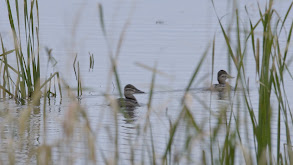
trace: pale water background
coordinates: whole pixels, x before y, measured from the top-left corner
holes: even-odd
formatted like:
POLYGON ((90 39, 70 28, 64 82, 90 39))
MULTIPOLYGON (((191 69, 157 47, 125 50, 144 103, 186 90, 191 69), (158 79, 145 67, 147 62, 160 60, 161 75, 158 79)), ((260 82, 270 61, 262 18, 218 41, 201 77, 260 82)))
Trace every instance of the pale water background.
MULTIPOLYGON (((137 1, 125 0, 105 0, 100 2, 103 7, 107 35, 111 48, 115 52, 119 37, 125 23, 129 20, 118 61, 118 70, 122 87, 129 83, 148 93, 135 96, 142 105, 129 114, 131 118, 126 118, 120 113, 118 117, 120 158, 121 164, 128 164, 130 160, 130 143, 135 141, 135 162, 139 162, 143 159, 141 155, 147 156, 147 151, 150 147, 150 137, 149 133, 139 140, 135 140, 140 129, 135 129, 145 124, 149 86, 151 82, 152 72, 137 65, 139 63, 152 67, 156 64, 159 70, 163 72, 168 76, 156 75, 152 112, 150 118, 155 148, 158 157, 163 156, 169 137, 169 120, 174 122, 180 111, 180 102, 189 80, 203 53, 211 43, 215 35, 216 37, 214 75, 212 75, 211 50, 209 53, 192 87, 190 106, 193 114, 198 123, 204 123, 208 135, 210 112, 204 105, 211 106, 211 111, 216 114, 222 107, 232 105, 228 98, 221 99, 218 94, 200 90, 210 85, 213 76, 213 83, 216 83, 216 72, 221 69, 229 70, 231 75, 237 76, 234 65, 228 66, 228 55, 218 21, 214 10, 211 1, 193 0, 141 0, 137 1)), ((98 7, 98 1, 90 0, 83 1, 73 0, 61 1, 51 0, 49 1, 39 1, 40 21, 40 40, 42 56, 42 72, 46 74, 47 57, 44 50, 45 47, 52 48, 52 52, 58 63, 54 70, 61 72, 61 76, 68 82, 71 87, 76 88, 77 84, 72 66, 76 53, 80 63, 82 82, 84 89, 81 103, 86 108, 91 126, 96 133, 96 152, 99 163, 103 163, 102 153, 109 159, 114 153, 114 144, 110 137, 114 135, 115 129, 114 114, 104 96, 107 87, 110 83, 112 94, 117 97, 117 88, 112 88, 112 82, 107 81, 111 67, 108 55, 109 50, 102 32, 100 25, 98 7), (94 54, 94 69, 89 72, 89 52, 94 54)), ((64 136, 62 126, 64 115, 70 107, 70 99, 65 96, 60 104, 60 97, 51 100, 47 108, 47 138, 49 145, 64 136)), ((245 61, 247 67, 246 74, 249 79, 251 91, 250 95, 254 109, 258 108, 258 93, 255 70, 254 56, 248 48, 248 55, 245 61)), ((13 48, 5 3, 0 1, 0 32, 8 50, 13 48)), ((248 8, 252 21, 256 22, 259 17, 257 4, 256 0, 245 0, 238 4, 241 17, 241 23, 248 27, 248 21, 244 6, 248 8)), ((42 110, 31 120, 31 142, 36 146, 42 144, 43 128, 42 110)), ((226 28, 230 23, 233 6, 230 0, 217 0, 215 4, 217 12, 226 28)), ((76 155, 76 164, 83 164, 87 162, 85 143, 84 139, 77 137, 84 132, 77 130, 74 147, 76 155)), ((196 133, 181 125, 177 131, 173 150, 179 154, 184 150, 184 143, 188 135, 196 133)), ((202 150, 209 151, 209 138, 204 144, 201 139, 192 143, 192 163, 200 163, 202 150)), ((24 107, 16 104, 12 101, 0 102, 2 112, 7 111, 17 117, 24 107)), ((239 106, 241 115, 249 115, 244 105, 239 91, 231 97, 235 108, 239 106)), ((273 5, 283 18, 290 2, 283 0, 273 5)), ((31 147, 17 152, 17 162, 26 164, 31 147)), ((293 92, 293 82, 287 74, 285 80, 288 90, 293 92)), ((7 160, 7 154, 4 147, 1 147, 1 160, 7 160)), ((292 21, 292 15, 290 15, 285 26, 289 27, 292 21)), ((286 143, 285 132, 280 132, 283 140, 282 144, 286 143)), ((276 136, 277 125, 272 125, 273 132, 276 136)), ((246 145, 247 149, 254 151, 253 145, 246 145)), ((250 142, 242 142, 253 144, 253 136, 249 135, 250 142)), ((293 93, 288 91, 288 99, 293 98, 293 93)), ((264 9, 265 1, 260 1, 260 6, 264 9)), ((56 151, 56 155, 62 153, 66 155, 66 151, 56 151)), ((215 125, 218 121, 211 119, 211 125, 215 125)), ((274 147, 277 136, 273 137, 272 143, 274 147)), ((241 165, 243 160, 240 156, 237 160, 241 165)), ((292 57, 292 48, 290 50, 288 59, 292 57)), ((8 142, 2 141, 0 145, 5 146, 8 142)), ((13 130, 13 126, 6 126, 10 128, 7 132, 13 130)), ((272 113, 277 114, 275 106, 272 113)), ((235 79, 229 82, 235 85, 235 79)), ((272 118, 273 122, 277 122, 276 118, 272 118)), ((275 100, 272 105, 277 105, 275 100)), ((33 156, 30 161, 35 161, 33 156)), ((293 100, 289 100, 292 106, 293 100)), ((246 133, 243 127, 242 133, 246 133)), ((57 155, 55 160, 59 162, 57 155)), ((232 33, 236 31, 233 27, 232 33)), ((289 70, 293 70, 292 65, 289 70)), ((225 132, 222 132, 224 138, 225 132)), ((248 131, 252 134, 252 130, 248 131)))

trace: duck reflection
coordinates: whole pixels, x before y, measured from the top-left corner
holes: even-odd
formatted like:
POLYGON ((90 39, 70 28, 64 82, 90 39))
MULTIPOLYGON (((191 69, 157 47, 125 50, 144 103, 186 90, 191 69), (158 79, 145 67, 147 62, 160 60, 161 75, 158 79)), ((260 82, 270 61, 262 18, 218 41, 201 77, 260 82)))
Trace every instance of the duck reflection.
POLYGON ((137 121, 138 115, 137 110, 136 112, 137 107, 128 107, 126 108, 122 108, 122 113, 124 118, 123 121, 126 121, 124 122, 129 124, 134 122, 137 121))
POLYGON ((225 99, 229 98, 230 94, 230 92, 228 92, 224 90, 225 91, 218 91, 218 99, 221 100, 227 100, 225 99))

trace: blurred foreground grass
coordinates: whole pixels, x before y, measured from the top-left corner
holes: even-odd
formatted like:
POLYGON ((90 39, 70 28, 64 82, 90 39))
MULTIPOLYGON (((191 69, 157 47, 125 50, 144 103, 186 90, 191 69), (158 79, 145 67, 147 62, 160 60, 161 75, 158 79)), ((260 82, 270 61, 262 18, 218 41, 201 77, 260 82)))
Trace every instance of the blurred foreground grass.
MULTIPOLYGON (((135 162, 135 146, 130 146, 129 162, 133 164, 192 164, 196 162, 203 164, 235 164, 244 161, 240 164, 293 164, 293 158, 291 136, 291 130, 293 122, 291 108, 287 97, 286 84, 283 77, 286 72, 293 78, 288 66, 288 56, 293 26, 293 21, 289 30, 284 27, 291 10, 293 3, 288 7, 285 17, 281 17, 273 7, 274 1, 270 0, 266 6, 259 6, 259 20, 254 23, 249 19, 249 28, 241 26, 238 9, 234 10, 232 22, 236 24, 236 32, 229 31, 230 27, 224 27, 218 15, 221 32, 225 39, 230 62, 234 65, 237 70, 236 86, 244 94, 240 96, 235 95, 235 91, 231 91, 230 105, 220 110, 216 118, 216 125, 212 125, 210 120, 205 123, 200 123, 195 117, 188 103, 188 99, 192 98, 190 91, 194 81, 199 73, 205 59, 210 56, 208 52, 212 48, 212 59, 214 59, 216 43, 215 39, 202 55, 186 87, 181 102, 180 112, 175 120, 170 121, 169 137, 166 144, 160 144, 165 147, 163 156, 157 153, 152 132, 153 128, 149 117, 152 112, 152 100, 156 77, 160 74, 156 67, 144 67, 153 72, 150 84, 146 123, 142 126, 143 133, 137 135, 137 139, 145 139, 146 134, 151 137, 145 143, 150 145, 141 150, 147 150, 148 157, 142 157, 139 162, 135 162), (245 56, 249 56, 247 49, 252 46, 258 84, 259 104, 257 108, 253 107, 250 95, 249 82, 245 70, 247 66, 244 63, 245 56), (178 127, 183 123, 195 133, 185 137, 183 153, 178 155, 174 150, 175 138, 178 133, 178 127), (199 153, 202 160, 194 160, 194 141, 198 144, 209 144, 199 153), (253 141, 250 145, 243 141, 250 141, 247 135, 240 133, 241 121, 245 121, 246 134, 252 129, 253 141), (277 139, 272 138, 272 117, 277 118, 277 139), (239 107, 235 106, 242 99, 248 115, 244 117, 240 112, 239 107), (278 102, 277 110, 271 104, 272 97, 277 98, 278 102), (281 50, 280 40, 285 40, 281 36, 286 36, 285 48, 281 50), (262 36, 258 38, 255 34, 256 29, 261 29, 262 36), (281 143, 281 133, 286 135, 286 143, 281 143), (277 144, 277 151, 273 150, 272 142, 277 144), (210 126, 208 132, 203 129, 206 124, 210 126), (225 136, 219 135, 220 130, 224 130, 225 136), (238 42, 232 44, 232 40, 238 42), (279 113, 271 113, 275 110, 279 113)), ((119 131, 118 114, 127 112, 116 107, 112 107, 115 127, 114 137, 110 138, 114 145, 114 153, 106 156, 103 151, 96 147, 96 138, 100 135, 98 131, 92 130, 86 109, 79 104, 77 97, 81 97, 82 93, 81 78, 79 66, 77 62, 77 95, 74 94, 74 90, 69 88, 65 80, 60 77, 58 72, 53 73, 44 82, 40 81, 40 73, 39 32, 39 21, 38 0, 28 2, 24 0, 23 7, 16 0, 12 10, 10 1, 6 0, 7 10, 14 43, 14 49, 6 51, 4 42, 1 37, 2 52, 0 56, 1 78, 1 98, 13 98, 19 103, 28 104, 21 109, 20 116, 16 117, 8 113, 1 113, 1 129, 0 143, 5 153, 0 158, 1 164, 18 164, 17 154, 27 148, 27 160, 21 160, 29 164, 35 160, 39 164, 56 164, 60 163, 73 164, 77 163, 74 145, 76 131, 82 132, 81 139, 85 142, 84 145, 87 150, 83 153, 87 164, 97 164, 102 161, 106 164, 121 164, 121 153, 119 149, 119 131), (59 86, 59 94, 61 95, 61 84, 65 87, 63 91, 69 93, 70 104, 64 114, 62 123, 63 136, 53 144, 47 144, 47 115, 46 108, 48 99, 57 95, 56 86, 59 86), (30 131, 32 123, 36 118, 36 114, 41 114, 43 125, 35 129, 43 131, 41 144, 35 146, 32 138, 36 132, 30 131), (16 56, 17 66, 13 67, 7 59, 7 56, 16 56), (21 29, 25 30, 25 41, 21 41, 21 29), (20 6, 24 12, 24 18, 19 17, 20 6), (20 19, 24 19, 24 27, 21 28, 20 19), (97 161, 97 155, 101 155, 102 160, 97 161), (53 85, 54 90, 50 90, 53 85), (47 97, 42 97, 45 93, 47 97)), ((111 50, 109 45, 109 59, 111 63, 110 81, 113 76, 121 98, 123 94, 118 73, 117 62, 120 50, 123 44, 125 32, 130 21, 130 17, 122 30, 116 50, 111 50)), ((105 40, 108 41, 104 20, 103 6, 99 4, 99 17, 105 40)), ((211 111, 211 105, 203 103, 210 111, 210 116, 216 117, 211 111)), ((112 96, 105 95, 106 101, 111 101, 112 96)), ((51 50, 46 50, 50 62, 51 50)), ((90 59, 93 65, 93 55, 90 59)), ((109 83, 108 90, 112 84, 109 83)))

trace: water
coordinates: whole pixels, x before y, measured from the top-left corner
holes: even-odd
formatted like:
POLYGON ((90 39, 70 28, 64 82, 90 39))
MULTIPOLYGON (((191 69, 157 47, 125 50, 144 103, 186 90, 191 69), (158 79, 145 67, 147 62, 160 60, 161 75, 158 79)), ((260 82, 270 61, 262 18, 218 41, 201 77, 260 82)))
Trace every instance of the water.
MULTIPOLYGON (((76 53, 81 69, 82 84, 85 89, 80 103, 85 109, 91 129, 94 133, 95 151, 98 164, 113 160, 115 149, 114 140, 116 128, 114 111, 109 107, 104 95, 110 85, 110 92, 114 97, 118 97, 117 87, 113 87, 114 79, 109 79, 111 66, 108 54, 110 50, 115 54, 120 35, 126 22, 129 21, 123 40, 118 59, 118 72, 122 87, 130 83, 148 93, 135 96, 142 106, 125 114, 119 113, 117 117, 120 164, 127 164, 133 160, 136 164, 142 161, 150 161, 151 141, 152 138, 157 158, 161 158, 164 154, 170 135, 170 122, 174 124, 182 108, 180 102, 190 78, 202 55, 216 35, 214 75, 212 75, 211 51, 210 51, 193 85, 188 104, 197 123, 201 125, 205 131, 200 135, 183 122, 179 124, 172 150, 172 155, 176 155, 181 158, 180 162, 193 163, 200 163, 202 150, 209 152, 209 125, 207 121, 210 121, 212 127, 218 124, 217 118, 223 107, 231 106, 229 99, 219 97, 218 93, 211 93, 200 89, 209 85, 213 76, 213 83, 216 83, 216 72, 221 69, 227 70, 231 67, 230 74, 236 76, 236 70, 234 66, 228 66, 227 53, 224 40, 211 1, 187 0, 183 2, 174 0, 125 1, 102 1, 108 44, 100 28, 98 5, 96 1, 61 1, 39 1, 40 21, 40 34, 41 52, 45 54, 44 47, 53 48, 53 55, 59 63, 53 71, 59 71, 63 77, 72 88, 76 88, 77 84, 72 66, 76 53), (151 114, 147 107, 149 89, 153 73, 138 64, 146 65, 150 67, 157 65, 157 69, 165 74, 157 74, 155 81, 155 90, 152 101, 151 114), (189 150, 184 148, 187 136, 196 136, 190 145, 192 158, 190 162, 185 156, 189 150), (89 72, 89 52, 94 54, 94 69, 89 72), (152 137, 149 129, 143 130, 149 118, 152 129, 152 137), (211 111, 206 107, 211 107, 211 111)), ((30 152, 35 148, 44 144, 44 136, 47 144, 53 146, 53 160, 57 162, 68 163, 68 159, 74 160, 75 164, 88 164, 88 148, 85 127, 86 120, 80 117, 75 122, 71 123, 72 115, 70 109, 74 109, 77 105, 73 103, 64 88, 65 93, 61 103, 59 97, 51 100, 46 108, 46 123, 44 119, 43 107, 33 110, 29 124, 30 130, 24 133, 28 144, 20 149, 15 143, 16 162, 23 163, 36 162, 36 156, 30 157, 30 152), (66 142, 66 124, 74 124, 74 131, 66 142), (44 122, 47 130, 44 132, 44 122)), ((9 146, 9 139, 19 139, 17 130, 18 126, 16 121, 11 121, 1 127, 2 133, 9 136, 2 138, 1 161, 8 162, 7 153, 9 146)), ((253 107, 257 110, 258 104, 258 92, 256 79, 254 58, 252 54, 245 59, 246 67, 246 75, 250 78, 251 96, 253 107)), ((11 100, 0 101, 1 107, 1 122, 5 122, 7 114, 19 120, 27 107, 17 105, 11 100)), ((5 4, 2 0, 0 4, 0 32, 5 42, 8 50, 13 48, 5 4)), ((217 13, 222 20, 224 27, 228 26, 232 11, 232 2, 225 0, 215 2, 217 13)), ((240 3, 240 15, 243 16, 241 22, 248 25, 244 5, 248 7, 251 19, 256 23, 258 16, 258 8, 255 1, 247 0, 240 3)), ((237 91, 235 96, 231 96, 234 109, 239 106, 239 114, 249 117, 242 100, 237 101, 243 94, 237 91)), ((274 6, 283 17, 290 1, 282 1, 274 6)), ((252 128, 248 129, 249 141, 243 143, 250 143, 247 148, 254 152, 253 143, 252 128)), ((46 73, 47 56, 43 55, 41 60, 43 73, 46 73)), ((285 78, 289 92, 293 87, 292 80, 287 74, 285 78)), ((241 163, 243 161, 241 153, 236 153, 240 155, 236 160, 241 163)), ((282 142, 285 143, 285 132, 281 132, 282 142)), ((225 134, 225 129, 218 133, 223 135, 223 141, 225 134)), ((240 133, 246 134, 244 126, 240 133)), ((235 85, 235 78, 229 82, 235 85)), ((274 133, 278 127, 272 126, 274 133)), ((290 21, 288 21, 286 27, 290 27, 290 21)), ((274 100, 273 107, 278 104, 274 100)), ((231 110, 226 114, 229 118, 231 110)), ((292 56, 292 49, 288 55, 292 56)), ((293 94, 287 93, 289 98, 293 94)), ((273 114, 278 114, 274 109, 273 114)), ((260 5, 266 4, 261 1, 260 5)), ((248 53, 252 51, 249 47, 248 53)), ((293 69, 291 65, 289 70, 293 69)))

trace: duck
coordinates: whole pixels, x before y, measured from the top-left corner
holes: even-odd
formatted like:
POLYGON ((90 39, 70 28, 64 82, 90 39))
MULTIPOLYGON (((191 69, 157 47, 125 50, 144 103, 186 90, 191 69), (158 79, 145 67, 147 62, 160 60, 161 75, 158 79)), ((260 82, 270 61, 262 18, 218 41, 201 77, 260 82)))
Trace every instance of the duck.
POLYGON ((116 100, 118 104, 119 107, 135 107, 140 106, 133 94, 144 93, 146 93, 138 89, 134 86, 131 84, 127 84, 124 88, 124 94, 125 98, 119 98, 116 100))
POLYGON ((227 90, 225 89, 233 90, 233 87, 229 85, 229 83, 225 81, 229 78, 235 78, 230 75, 224 70, 220 70, 219 72, 218 70, 217 79, 219 84, 213 84, 212 89, 213 90, 220 91, 227 90))

